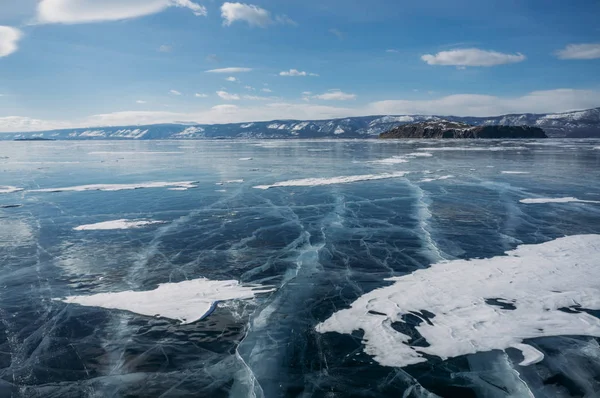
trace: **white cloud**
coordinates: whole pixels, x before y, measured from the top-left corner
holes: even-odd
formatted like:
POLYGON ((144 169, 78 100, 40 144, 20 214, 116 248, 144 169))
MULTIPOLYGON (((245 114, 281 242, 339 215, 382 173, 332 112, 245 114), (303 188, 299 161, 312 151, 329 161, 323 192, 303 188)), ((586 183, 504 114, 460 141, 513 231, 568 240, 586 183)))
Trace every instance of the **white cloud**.
POLYGON ((600 58, 600 43, 589 43, 585 44, 571 44, 567 45, 564 49, 557 51, 556 54, 560 59, 596 59, 600 58))
POLYGON ((136 103, 139 104, 145 104, 148 102, 144 100, 137 100, 136 103))
POLYGON ((107 21, 114 21, 135 18, 158 13, 170 7, 177 7, 186 8, 192 11, 196 16, 202 16, 206 15, 206 8, 190 0, 105 0, 101 1, 95 0, 41 0, 37 7, 37 21, 40 23, 61 23, 70 24, 87 23, 107 21))
POLYGON ((268 26, 276 23, 280 24, 297 25, 297 23, 285 15, 278 15, 273 19, 269 11, 255 5, 236 2, 225 2, 221 7, 221 14, 224 26, 229 26, 236 22, 245 22, 251 26, 264 28, 268 26))
POLYGON ((553 90, 536 91, 517 97, 500 97, 488 95, 468 94, 457 94, 435 99, 421 100, 391 100, 372 103, 367 107, 367 114, 425 114, 471 116, 490 116, 515 113, 548 113, 593 108, 600 104, 600 91, 567 89, 557 89, 553 90))
POLYGON ((329 32, 334 35, 339 39, 342 40, 344 38, 344 34, 340 31, 338 29, 332 28, 333 29, 329 29, 329 32))
POLYGON ((461 49, 445 51, 440 52, 434 55, 428 54, 422 56, 421 59, 431 65, 472 66, 482 66, 487 67, 505 64, 523 62, 526 58, 522 53, 512 54, 507 54, 494 51, 487 51, 474 48, 468 49, 461 49))
POLYGON ((236 78, 232 76, 228 77, 224 80, 231 82, 238 82, 240 81, 236 78))
POLYGON ((180 96, 182 95, 182 93, 176 90, 170 90, 169 93, 173 95, 180 96))
POLYGON ((300 71, 296 69, 291 69, 288 71, 283 71, 278 74, 281 76, 295 77, 306 76, 311 76, 318 77, 319 75, 315 73, 309 73, 304 71, 300 71))
POLYGON ((167 45, 161 45, 158 49, 159 53, 160 52, 166 53, 171 52, 172 48, 171 46, 167 45))
POLYGON ((207 94, 201 93, 195 93, 195 97, 198 98, 207 98, 208 96, 207 94))
POLYGON ((255 88, 251 86, 248 85, 244 87, 245 89, 251 91, 255 91, 255 88))
POLYGON ((312 98, 316 99, 325 100, 330 100, 341 101, 352 100, 356 99, 357 96, 355 94, 351 94, 345 93, 340 90, 335 89, 322 94, 313 96, 312 98))
POLYGON ((246 100, 259 101, 265 101, 272 100, 272 98, 260 96, 256 96, 246 95, 243 98, 246 100))
POLYGON ((63 128, 132 125, 141 124, 166 123, 182 120, 188 120, 200 123, 229 123, 284 119, 313 120, 382 114, 404 115, 411 114, 424 114, 470 116, 491 116, 514 113, 546 113, 585 109, 596 107, 600 104, 600 91, 567 89, 555 89, 557 90, 538 91, 515 97, 500 97, 488 95, 460 94, 424 100, 393 100, 374 102, 364 106, 350 107, 327 106, 310 103, 300 103, 270 102, 257 105, 240 107, 232 105, 219 105, 202 111, 190 113, 129 111, 95 115, 81 119, 68 121, 54 120, 44 120, 16 116, 0 117, 0 132, 13 132, 36 131, 63 128))
POLYGON ((267 88, 264 88, 260 90, 263 92, 268 93, 272 93, 273 91, 271 89, 267 88))
POLYGON ((10 27, 6 26, 0 26, 0 57, 8 56, 18 50, 18 43, 22 36, 21 31, 15 28, 10 27))
POLYGON ((225 91, 217 91, 216 93, 221 99, 226 100, 240 100, 240 96, 237 94, 232 94, 225 91))
POLYGON ((227 68, 221 68, 217 69, 207 70, 206 73, 221 73, 225 74, 249 72, 253 70, 251 68, 239 67, 229 67, 227 68))

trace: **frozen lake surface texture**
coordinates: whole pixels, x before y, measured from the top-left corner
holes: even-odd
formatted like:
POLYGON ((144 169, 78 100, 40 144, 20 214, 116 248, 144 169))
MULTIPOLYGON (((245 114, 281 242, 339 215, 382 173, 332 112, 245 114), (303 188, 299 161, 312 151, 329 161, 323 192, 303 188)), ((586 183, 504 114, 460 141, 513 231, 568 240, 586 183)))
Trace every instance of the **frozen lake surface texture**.
POLYGON ((324 141, 4 142, 0 147, 0 397, 72 398, 87 397, 398 397, 409 398, 428 397, 600 397, 600 140, 548 140, 538 141, 324 141))

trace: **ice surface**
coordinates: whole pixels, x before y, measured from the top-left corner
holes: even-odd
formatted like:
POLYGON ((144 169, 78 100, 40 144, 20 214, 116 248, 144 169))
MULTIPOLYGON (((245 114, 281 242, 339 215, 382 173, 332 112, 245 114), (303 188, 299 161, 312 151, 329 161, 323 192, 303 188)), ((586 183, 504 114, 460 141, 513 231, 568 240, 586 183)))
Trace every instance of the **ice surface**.
POLYGON ((523 245, 501 256, 486 259, 458 260, 440 263, 406 276, 387 279, 394 285, 375 290, 362 296, 346 309, 337 312, 316 328, 320 333, 333 332, 349 334, 357 330, 364 330, 365 351, 384 366, 401 367, 427 361, 423 354, 438 356, 443 359, 484 351, 499 350, 515 347, 525 353, 525 364, 535 362, 539 357, 520 345, 524 339, 548 336, 571 335, 600 336, 600 319, 582 311, 565 312, 561 308, 573 308, 593 310, 600 309, 600 290, 596 278, 589 278, 597 272, 597 262, 600 257, 600 235, 575 235, 536 245, 523 245), (420 317, 423 322, 415 328, 430 346, 424 347, 411 346, 411 337, 392 328, 394 322, 404 323, 403 316, 408 314, 420 317), (506 309, 488 302, 496 297, 513 304, 514 309, 506 309))
POLYGON ((30 190, 30 192, 70 192, 93 191, 112 191, 131 190, 147 188, 167 188, 171 187, 176 188, 183 188, 188 189, 197 187, 195 181, 185 181, 181 182, 152 182, 133 184, 96 184, 57 188, 47 188, 30 190))
POLYGON ((234 280, 216 281, 202 278, 176 283, 170 283, 160 284, 155 290, 147 291, 127 291, 115 293, 103 293, 87 296, 71 296, 59 300, 69 304, 78 304, 84 306, 100 307, 110 309, 124 310, 147 316, 157 316, 181 321, 185 325, 202 319, 209 315, 216 303, 220 301, 249 299, 254 298, 257 294, 273 292, 273 288, 254 285, 245 286, 234 280))
POLYGON ((94 224, 82 225, 74 228, 74 230, 80 231, 91 230, 107 230, 130 229, 139 228, 147 226, 159 224, 163 224, 165 222, 161 221, 137 220, 118 219, 120 220, 115 220, 96 223, 94 224))
POLYGON ((527 204, 535 204, 556 203, 591 203, 596 204, 600 203, 600 201, 586 200, 581 200, 574 197, 564 197, 560 198, 529 198, 520 200, 520 203, 527 204))
POLYGON ((256 186, 253 188, 266 190, 267 189, 277 187, 306 186, 310 187, 327 185, 351 183, 355 182, 386 179, 404 177, 408 172, 395 172, 393 173, 371 174, 367 175, 345 176, 326 178, 309 178, 296 180, 292 180, 280 182, 270 185, 262 185, 256 186))

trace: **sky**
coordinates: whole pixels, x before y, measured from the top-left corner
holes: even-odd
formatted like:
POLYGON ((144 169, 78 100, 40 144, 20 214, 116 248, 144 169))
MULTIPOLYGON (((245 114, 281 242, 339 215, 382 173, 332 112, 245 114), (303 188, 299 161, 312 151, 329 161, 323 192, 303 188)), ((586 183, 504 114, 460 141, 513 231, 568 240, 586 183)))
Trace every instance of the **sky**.
POLYGON ((201 0, 0 0, 0 133, 66 128, 178 122, 227 123, 282 119, 316 119, 385 114, 425 114, 471 116, 492 116, 510 113, 540 113, 569 111, 600 106, 600 2, 596 0, 450 0, 252 0, 248 3, 201 0))

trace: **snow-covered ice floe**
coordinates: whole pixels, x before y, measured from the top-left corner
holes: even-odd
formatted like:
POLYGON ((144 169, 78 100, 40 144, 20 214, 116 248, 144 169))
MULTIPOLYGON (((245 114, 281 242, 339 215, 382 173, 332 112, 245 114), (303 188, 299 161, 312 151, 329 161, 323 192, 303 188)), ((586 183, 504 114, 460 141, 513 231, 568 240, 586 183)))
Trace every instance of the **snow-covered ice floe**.
POLYGON ((515 175, 524 174, 530 174, 530 172, 520 171, 501 171, 501 174, 511 174, 515 175))
POLYGON ((360 330, 364 331, 365 351, 383 366, 402 367, 427 361, 423 354, 435 356, 445 359, 473 353, 514 348, 522 351, 524 359, 520 364, 524 366, 543 360, 543 354, 522 341, 539 337, 565 335, 600 336, 600 320, 582 310, 600 310, 600 288, 596 278, 590 278, 597 273, 600 254, 600 235, 575 235, 536 245, 522 245, 504 255, 487 259, 459 260, 443 262, 405 276, 388 279, 393 285, 375 290, 360 297, 348 309, 340 310, 315 328, 319 333, 334 332, 348 334, 360 330), (403 316, 416 316, 423 321, 415 328, 430 346, 411 346, 411 336, 398 331, 398 324, 408 328, 403 316))
POLYGON ((93 224, 82 225, 74 228, 74 230, 80 231, 89 230, 112 230, 131 229, 140 228, 152 225, 159 224, 164 224, 164 221, 135 220, 120 219, 118 220, 106 221, 93 224))
POLYGON ((294 186, 299 187, 304 186, 308 187, 328 185, 350 183, 363 181, 376 180, 404 177, 409 172, 405 172, 400 172, 376 174, 349 176, 345 176, 326 178, 310 178, 294 180, 290 180, 276 183, 271 185, 262 185, 256 186, 253 188, 266 190, 267 189, 277 187, 292 187, 294 186))
POLYGON ((197 187, 197 182, 193 181, 187 181, 183 182, 152 182, 133 184, 96 184, 56 188, 48 188, 32 190, 30 192, 70 192, 93 191, 112 191, 131 190, 147 188, 183 188, 188 189, 197 187))
POLYGON ((574 197, 564 197, 562 198, 529 198, 520 200, 520 203, 527 204, 535 204, 556 203, 591 203, 600 204, 600 201, 586 200, 581 200, 574 197))
POLYGON ((71 304, 128 311, 145 316, 157 316, 180 321, 184 324, 189 324, 201 320, 210 314, 219 301, 250 299, 261 293, 268 293, 274 290, 273 288, 255 285, 242 285, 237 281, 233 280, 221 281, 215 281, 202 278, 176 283, 170 283, 160 284, 156 289, 148 291, 128 291, 113 293, 103 293, 87 296, 72 296, 56 300, 71 304))
POLYGON ((23 191, 23 189, 12 186, 4 186, 0 185, 0 194, 4 194, 18 192, 23 191))

